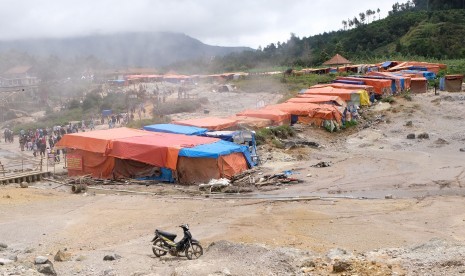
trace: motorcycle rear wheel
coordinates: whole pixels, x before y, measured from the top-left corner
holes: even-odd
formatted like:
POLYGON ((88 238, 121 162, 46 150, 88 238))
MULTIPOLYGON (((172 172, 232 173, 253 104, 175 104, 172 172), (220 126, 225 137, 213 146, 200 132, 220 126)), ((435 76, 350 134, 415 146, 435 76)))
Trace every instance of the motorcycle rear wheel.
POLYGON ((203 255, 203 249, 201 245, 199 244, 192 244, 192 245, 187 247, 185 251, 185 253, 186 257, 190 260, 198 259, 199 257, 203 255))
MULTIPOLYGON (((154 247, 152 247, 152 250, 155 256, 160 257, 166 255, 167 253, 168 252, 157 249, 154 247)), ((158 239, 152 244, 155 246, 162 248, 164 248, 163 241, 159 239, 158 239)))

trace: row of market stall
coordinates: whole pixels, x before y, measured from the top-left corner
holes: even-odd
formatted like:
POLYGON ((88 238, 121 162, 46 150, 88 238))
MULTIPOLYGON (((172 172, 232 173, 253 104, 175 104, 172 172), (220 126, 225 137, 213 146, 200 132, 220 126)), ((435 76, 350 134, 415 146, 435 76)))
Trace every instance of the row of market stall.
POLYGON ((260 163, 256 148, 254 132, 243 130, 299 123, 324 127, 331 131, 338 129, 347 121, 357 120, 357 110, 371 104, 377 98, 405 91, 416 93, 424 93, 427 89, 427 81, 436 77, 435 70, 443 65, 426 65, 422 68, 417 64, 400 66, 391 62, 381 64, 386 68, 384 72, 372 71, 362 75, 358 74, 337 77, 332 83, 319 84, 303 90, 295 97, 282 103, 265 106, 261 108, 245 110, 227 118, 209 117, 175 121, 170 124, 146 125, 143 130, 121 128, 80 133, 66 134, 56 146, 69 149, 66 157, 69 176, 88 175, 98 178, 129 178, 148 179, 185 184, 200 183, 219 178, 229 178, 260 163), (393 72, 392 68, 400 69, 393 72))

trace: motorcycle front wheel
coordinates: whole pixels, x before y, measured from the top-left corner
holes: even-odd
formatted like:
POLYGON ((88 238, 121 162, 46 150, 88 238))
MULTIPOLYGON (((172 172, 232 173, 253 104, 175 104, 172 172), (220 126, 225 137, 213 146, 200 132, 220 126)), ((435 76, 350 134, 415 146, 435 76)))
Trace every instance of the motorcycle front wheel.
POLYGON ((193 260, 198 258, 203 255, 203 249, 201 245, 199 244, 192 244, 192 245, 187 247, 185 251, 186 258, 187 257, 189 260, 193 260))
POLYGON ((156 246, 160 248, 164 248, 163 241, 159 239, 157 239, 153 244, 152 250, 155 256, 159 257, 163 256, 167 254, 167 252, 156 248, 153 246, 156 246))

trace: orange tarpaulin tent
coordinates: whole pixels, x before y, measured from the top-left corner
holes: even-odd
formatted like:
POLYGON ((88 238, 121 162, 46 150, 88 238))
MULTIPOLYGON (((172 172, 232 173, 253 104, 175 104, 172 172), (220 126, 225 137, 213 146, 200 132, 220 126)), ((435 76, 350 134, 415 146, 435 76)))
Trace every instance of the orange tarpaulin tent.
POLYGON ((206 117, 204 118, 192 119, 176 121, 172 122, 172 123, 180 125, 193 126, 199 127, 206 128, 209 130, 223 130, 234 126, 238 123, 236 121, 229 119, 214 117, 206 117))
POLYGON ((176 170, 178 155, 180 148, 193 147, 202 144, 207 144, 219 141, 220 140, 216 138, 197 136, 190 136, 179 134, 152 132, 154 136, 143 136, 114 139, 111 151, 109 155, 117 158, 134 160, 155 166, 169 168, 173 170, 176 170))
POLYGON ((103 154, 107 152, 111 149, 112 141, 119 138, 123 138, 139 136, 150 136, 154 133, 146 131, 121 127, 123 128, 117 128, 106 130, 100 130, 85 132, 64 135, 56 145, 59 148, 68 148, 79 149, 92 152, 101 153, 103 154))
POLYGON ((246 128, 250 128, 257 129, 271 126, 275 123, 272 121, 273 120, 260 118, 243 116, 233 116, 229 117, 229 119, 237 121, 237 126, 242 126, 246 128))
POLYGON ((309 94, 304 94, 302 95, 298 95, 297 98, 292 98, 286 101, 286 102, 295 103, 307 103, 326 104, 333 104, 344 107, 348 104, 338 96, 315 95, 309 94))
POLYGON ((273 121, 275 125, 281 125, 286 123, 290 123, 290 115, 289 113, 278 110, 272 109, 267 109, 261 108, 263 109, 256 109, 246 110, 236 114, 238 116, 254 117, 259 118, 272 120, 273 121))
POLYGON ((310 123, 315 119, 319 119, 317 123, 320 126, 323 120, 335 120, 339 123, 341 122, 342 114, 335 106, 326 104, 300 103, 281 103, 283 104, 269 105, 264 108, 271 109, 276 109, 287 112, 293 115, 298 115, 298 121, 305 123, 310 123))
POLYGON ((420 62, 416 61, 408 61, 406 62, 402 62, 393 67, 389 68, 388 70, 392 72, 393 71, 398 71, 408 69, 413 66, 418 67, 423 67, 427 69, 428 71, 433 72, 438 75, 440 69, 446 69, 447 65, 439 63, 420 62))
POLYGON ((367 78, 347 77, 337 77, 338 80, 345 80, 362 81, 366 84, 373 87, 374 88, 374 92, 379 95, 387 94, 391 94, 392 93, 391 88, 391 81, 386 79, 371 79, 367 78))
POLYGON ((312 87, 306 90, 304 94, 324 95, 333 96, 338 96, 346 102, 351 100, 351 94, 358 93, 354 90, 349 90, 345 89, 335 88, 328 86, 324 87, 312 87))
POLYGON ((335 83, 330 83, 328 84, 318 84, 311 87, 312 88, 330 87, 343 89, 352 90, 365 90, 368 92, 374 92, 374 87, 370 85, 361 85, 355 84, 335 83))

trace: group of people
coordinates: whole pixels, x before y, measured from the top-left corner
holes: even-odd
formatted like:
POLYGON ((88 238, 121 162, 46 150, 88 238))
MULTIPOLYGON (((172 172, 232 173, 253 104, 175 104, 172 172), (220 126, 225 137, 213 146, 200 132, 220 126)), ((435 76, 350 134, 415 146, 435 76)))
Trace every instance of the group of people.
POLYGON ((57 142, 61 139, 62 135, 67 134, 66 130, 59 128, 53 127, 55 128, 36 129, 35 131, 31 129, 27 130, 22 129, 19 133, 19 143, 21 151, 32 151, 34 157, 40 156, 41 157, 49 158, 52 153, 56 162, 60 162, 60 150, 56 150, 54 147, 57 142))

